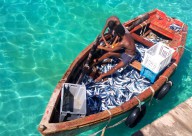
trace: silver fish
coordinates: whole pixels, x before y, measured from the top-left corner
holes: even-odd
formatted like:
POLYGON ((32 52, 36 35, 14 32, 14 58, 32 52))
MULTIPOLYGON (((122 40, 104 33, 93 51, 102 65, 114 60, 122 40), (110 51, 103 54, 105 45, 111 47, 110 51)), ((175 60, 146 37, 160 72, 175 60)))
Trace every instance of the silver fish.
MULTIPOLYGON (((95 83, 92 78, 88 77, 90 76, 85 76, 83 80, 83 82, 86 86, 88 98, 90 96, 96 95, 98 95, 101 97, 102 101, 101 110, 104 110, 112 108, 123 103, 139 93, 143 90, 151 85, 149 81, 144 78, 140 76, 140 74, 129 66, 125 67, 117 70, 114 74, 108 77, 108 80, 101 82, 95 83)), ((102 73, 106 73, 107 72, 116 65, 118 61, 114 60, 113 61, 113 62, 106 65, 97 66, 97 67, 102 73)), ((136 45, 137 50, 139 51, 141 55, 141 59, 143 59, 146 49, 142 44, 138 43, 136 45)))

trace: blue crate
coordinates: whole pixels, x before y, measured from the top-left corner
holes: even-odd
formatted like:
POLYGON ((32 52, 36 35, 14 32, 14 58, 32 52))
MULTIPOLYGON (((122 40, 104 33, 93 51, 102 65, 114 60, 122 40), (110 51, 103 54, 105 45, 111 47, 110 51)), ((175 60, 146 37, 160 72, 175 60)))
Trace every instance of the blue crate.
POLYGON ((150 80, 151 83, 154 83, 156 79, 160 73, 159 71, 159 73, 155 73, 149 69, 142 65, 141 72, 140 70, 140 75, 150 80))

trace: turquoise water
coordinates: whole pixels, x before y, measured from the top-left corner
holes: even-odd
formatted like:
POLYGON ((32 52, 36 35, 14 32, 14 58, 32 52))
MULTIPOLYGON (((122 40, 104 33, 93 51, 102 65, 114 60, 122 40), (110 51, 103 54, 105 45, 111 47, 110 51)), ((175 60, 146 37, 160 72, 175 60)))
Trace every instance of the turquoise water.
MULTIPOLYGON (((188 0, 175 0, 174 2, 162 0, 151 0, 147 1, 137 0, 106 0, 44 0, 1 0, 0 3, 0 135, 13 136, 31 136, 40 135, 37 128, 53 90, 63 74, 75 58, 88 44, 92 42, 101 31, 108 16, 117 15, 120 19, 123 22, 139 15, 157 8, 165 12, 172 17, 176 17, 186 23, 189 27, 186 47, 192 51, 192 24, 191 7, 192 1, 188 0)), ((106 130, 106 135, 129 135, 166 113, 171 109, 188 98, 192 96, 192 57, 191 52, 185 51, 177 70, 171 78, 174 84, 171 90, 165 98, 161 101, 152 100, 152 105, 147 107, 147 113, 143 120, 134 129, 128 129, 122 124, 112 129, 106 130)), ((91 131, 83 133, 87 136, 91 131)))

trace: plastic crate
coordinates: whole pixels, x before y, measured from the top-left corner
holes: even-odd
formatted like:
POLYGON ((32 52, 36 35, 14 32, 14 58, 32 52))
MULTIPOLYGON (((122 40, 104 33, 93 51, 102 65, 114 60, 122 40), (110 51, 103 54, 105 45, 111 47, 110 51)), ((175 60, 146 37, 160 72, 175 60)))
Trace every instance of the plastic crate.
POLYGON ((145 53, 145 55, 143 60, 141 64, 146 68, 157 74, 158 73, 164 69, 171 61, 172 56, 175 50, 171 48, 165 44, 161 42, 158 43, 148 49, 145 53))
POLYGON ((61 91, 61 98, 60 111, 60 115, 59 120, 61 123, 64 119, 65 117, 65 120, 70 120, 78 118, 83 117, 86 115, 86 87, 83 85, 67 83, 64 83, 62 88, 61 91))
POLYGON ((159 73, 155 73, 150 70, 147 68, 143 66, 142 67, 140 73, 140 75, 145 77, 145 78, 149 79, 151 83, 154 83, 156 79, 160 73, 159 71, 159 73))

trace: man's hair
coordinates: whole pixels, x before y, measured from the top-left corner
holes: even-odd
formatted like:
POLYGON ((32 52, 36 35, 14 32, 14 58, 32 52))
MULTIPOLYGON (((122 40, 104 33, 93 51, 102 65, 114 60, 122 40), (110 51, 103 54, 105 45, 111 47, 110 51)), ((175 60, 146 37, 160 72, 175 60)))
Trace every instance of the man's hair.
POLYGON ((123 26, 121 25, 123 24, 120 24, 116 26, 114 30, 115 30, 115 33, 119 36, 124 36, 125 32, 125 30, 123 26))
POLYGON ((108 26, 112 31, 116 25, 115 21, 110 21, 108 22, 108 26))

